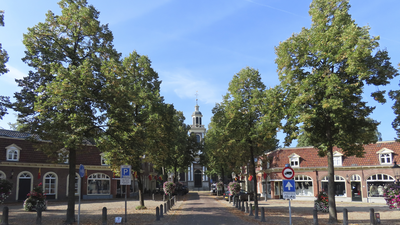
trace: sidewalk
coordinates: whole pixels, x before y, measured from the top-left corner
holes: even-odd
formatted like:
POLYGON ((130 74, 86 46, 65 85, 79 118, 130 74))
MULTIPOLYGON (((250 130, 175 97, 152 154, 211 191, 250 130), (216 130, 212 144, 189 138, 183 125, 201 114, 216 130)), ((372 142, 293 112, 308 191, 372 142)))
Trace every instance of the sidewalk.
MULTIPOLYGON (((400 225, 400 211, 398 210, 389 209, 388 205, 374 203, 354 202, 336 202, 337 214, 339 224, 343 224, 343 210, 345 207, 348 211, 349 224, 358 225, 370 224, 370 208, 374 209, 375 213, 380 213, 381 221, 381 225, 400 225)), ((271 199, 266 202, 262 198, 259 201, 259 207, 265 207, 265 215, 267 222, 266 224, 289 224, 289 200, 283 200, 271 199)), ((313 201, 305 201, 291 200, 292 223, 298 225, 306 225, 313 224, 313 211, 314 205, 313 201)), ((230 207, 234 209, 232 212, 239 216, 246 217, 249 216, 241 212, 234 207, 221 197, 215 197, 218 202, 226 207, 230 207)), ((318 219, 319 225, 328 224, 329 214, 320 212, 318 214, 318 219)), ((254 205, 254 201, 250 203, 254 205)))

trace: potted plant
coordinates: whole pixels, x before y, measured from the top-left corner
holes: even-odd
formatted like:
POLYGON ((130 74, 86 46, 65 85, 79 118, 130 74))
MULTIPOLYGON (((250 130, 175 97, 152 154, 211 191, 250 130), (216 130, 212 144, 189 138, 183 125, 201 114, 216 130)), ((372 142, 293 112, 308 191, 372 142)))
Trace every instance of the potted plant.
POLYGON ((4 203, 5 199, 11 194, 11 192, 13 185, 10 181, 4 179, 0 179, 0 204, 4 203))
POLYGON ((240 190, 240 184, 238 182, 234 181, 232 182, 230 182, 228 186, 229 192, 230 190, 231 195, 235 195, 239 194, 240 190))
POLYGON ((400 184, 398 184, 394 183, 394 184, 387 185, 384 189, 384 195, 383 195, 386 201, 386 202, 390 209, 396 209, 400 210, 400 184))
POLYGON ((163 187, 164 193, 167 195, 172 196, 173 191, 174 192, 176 185, 176 184, 170 181, 166 181, 165 183, 164 181, 163 187))
POLYGON ((40 184, 32 189, 34 190, 27 194, 27 196, 28 198, 24 201, 23 206, 26 212, 27 211, 32 211, 40 209, 43 211, 46 210, 47 206, 46 200, 46 196, 43 192, 42 183, 38 183, 40 184))
POLYGON ((329 212, 328 197, 326 193, 324 192, 320 192, 317 197, 318 198, 314 201, 314 205, 317 210, 318 211, 325 212, 329 212))

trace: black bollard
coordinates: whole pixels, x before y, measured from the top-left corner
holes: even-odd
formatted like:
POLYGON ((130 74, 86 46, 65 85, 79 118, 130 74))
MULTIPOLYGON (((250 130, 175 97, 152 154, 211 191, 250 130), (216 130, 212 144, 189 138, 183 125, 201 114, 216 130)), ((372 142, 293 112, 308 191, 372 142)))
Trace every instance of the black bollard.
POLYGON ((249 211, 249 216, 253 216, 253 210, 252 205, 250 202, 250 206, 249 210, 250 212, 249 211))
POLYGON ((241 201, 239 199, 238 204, 238 208, 237 206, 238 210, 241 210, 241 201))
POLYGON ((241 211, 243 211, 244 213, 245 209, 244 204, 244 200, 242 200, 242 204, 241 211))
POLYGON ((167 205, 168 204, 164 203, 164 214, 168 213, 167 212, 167 205))
POLYGON ((170 201, 167 201, 167 211, 170 211, 170 201))
POLYGON ((348 225, 348 212, 347 208, 344 208, 343 211, 343 225, 348 225))
POLYGON ((153 192, 152 197, 153 202, 155 199, 155 195, 154 197, 155 194, 153 192))
POLYGON ((103 207, 102 212, 102 225, 107 225, 107 208, 105 207, 103 207))
POLYGON ((9 225, 8 221, 9 209, 6 205, 4 208, 3 206, 3 213, 2 218, 1 222, 2 221, 1 225, 9 225))
POLYGON ((232 201, 234 207, 235 205, 235 196, 233 196, 233 200, 232 201))
POLYGON ((245 213, 249 213, 249 209, 248 202, 246 202, 245 213))
POLYGON ((265 212, 264 207, 261 207, 261 222, 266 222, 265 216, 265 212))
POLYGON ((37 211, 36 225, 42 225, 42 211, 41 207, 37 207, 36 211, 37 211))
POLYGON ((374 209, 372 208, 370 208, 370 225, 375 225, 375 216, 374 209))
POLYGON ((233 196, 228 196, 229 202, 230 205, 232 199, 230 198, 233 196))
POLYGON ((318 212, 316 208, 314 208, 313 211, 313 225, 318 225, 318 212))
POLYGON ((259 219, 258 210, 258 206, 255 206, 255 219, 259 219))
POLYGON ((159 207, 156 207, 156 219, 157 221, 160 220, 159 209, 159 207))
POLYGON ((165 195, 163 193, 163 202, 165 202, 165 195))
POLYGON ((163 216, 163 204, 160 204, 160 218, 164 217, 163 216))

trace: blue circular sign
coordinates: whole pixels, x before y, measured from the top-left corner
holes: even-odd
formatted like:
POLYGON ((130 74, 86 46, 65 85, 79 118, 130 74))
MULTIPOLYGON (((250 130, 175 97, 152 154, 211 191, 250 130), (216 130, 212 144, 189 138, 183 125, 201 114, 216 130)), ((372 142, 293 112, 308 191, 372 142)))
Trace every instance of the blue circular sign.
POLYGON ((79 174, 81 178, 85 175, 85 170, 83 165, 81 163, 79 169, 79 174))

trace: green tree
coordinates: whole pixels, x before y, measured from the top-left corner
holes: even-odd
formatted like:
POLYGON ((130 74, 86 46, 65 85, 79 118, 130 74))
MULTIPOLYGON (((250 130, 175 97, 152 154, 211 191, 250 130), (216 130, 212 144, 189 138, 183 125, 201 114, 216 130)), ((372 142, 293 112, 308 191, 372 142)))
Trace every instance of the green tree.
MULTIPOLYGON (((7 53, 6 50, 2 49, 2 45, 0 42, 0 76, 8 72, 9 70, 7 69, 5 64, 7 63, 9 58, 7 53)), ((9 97, 5 96, 0 96, 0 120, 6 113, 7 115, 7 107, 9 104, 9 97)), ((4 11, 0 10, 0 26, 4 26, 4 11)))
MULTIPOLYGON (((362 99, 363 85, 386 85, 398 72, 391 66, 387 51, 377 50, 379 37, 369 37, 369 27, 359 27, 351 17, 348 11, 350 7, 349 2, 344 0, 314 0, 310 6, 309 14, 312 18, 312 24, 310 29, 303 28, 301 32, 293 35, 276 48, 278 70, 282 88, 285 92, 286 123, 284 129, 287 136, 284 142, 288 145, 299 134, 299 126, 311 145, 319 150, 319 156, 328 156, 329 198, 329 222, 337 222, 337 216, 335 199, 334 172, 332 150, 334 146, 341 148, 346 156, 354 155, 358 157, 363 157, 363 145, 373 143, 376 139, 376 131, 379 123, 368 118, 374 108, 369 106, 362 99)), ((380 102, 384 102, 384 91, 377 91, 370 95, 380 102)))
MULTIPOLYGON (((279 115, 274 113, 278 111, 274 102, 279 98, 272 97, 276 89, 271 89, 265 90, 265 86, 261 81, 260 73, 256 70, 248 67, 235 74, 229 85, 228 92, 223 98, 222 106, 224 107, 226 123, 224 130, 228 139, 230 154, 236 157, 237 165, 243 166, 249 163, 250 167, 249 169, 250 173, 253 177, 253 192, 257 194, 257 188, 256 169, 255 159, 267 151, 275 149, 278 145, 278 141, 276 138, 276 133, 280 123, 279 115)), ((258 207, 258 201, 255 197, 255 206, 258 207)))
POLYGON ((58 3, 62 11, 62 15, 56 15, 50 11, 46 14, 45 22, 38 23, 24 34, 23 41, 26 48, 25 56, 22 60, 33 68, 29 75, 18 81, 22 91, 15 93, 16 102, 12 106, 19 114, 19 121, 24 127, 26 131, 38 136, 43 140, 51 141, 52 145, 41 144, 38 148, 51 155, 57 156, 61 149, 68 153, 69 169, 68 205, 66 219, 66 223, 70 224, 74 222, 75 192, 76 154, 85 149, 83 145, 88 138, 96 137, 107 120, 105 113, 108 100, 112 99, 106 95, 110 93, 110 81, 114 81, 114 77, 106 77, 102 66, 108 61, 119 60, 120 55, 114 49, 112 44, 113 36, 107 25, 101 25, 98 20, 99 12, 85 0, 63 0, 58 3))
POLYGON ((108 101, 105 115, 107 118, 106 128, 97 141, 99 147, 104 153, 114 171, 118 172, 121 165, 131 165, 133 171, 138 173, 139 198, 141 206, 144 206, 143 191, 143 176, 139 173, 143 169, 142 164, 148 160, 149 149, 155 148, 154 137, 158 128, 159 110, 163 104, 162 99, 159 93, 161 81, 158 80, 158 75, 151 67, 151 62, 147 56, 141 56, 135 51, 123 60, 122 64, 111 61, 103 65, 105 73, 109 77, 115 76, 115 79, 109 83, 111 93, 108 95, 113 97, 108 101))

